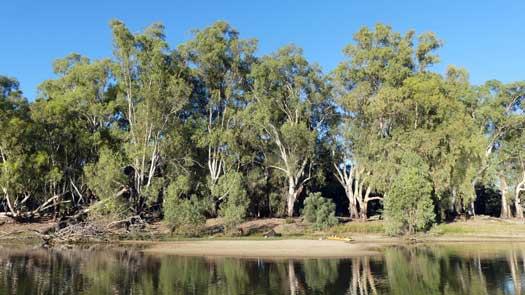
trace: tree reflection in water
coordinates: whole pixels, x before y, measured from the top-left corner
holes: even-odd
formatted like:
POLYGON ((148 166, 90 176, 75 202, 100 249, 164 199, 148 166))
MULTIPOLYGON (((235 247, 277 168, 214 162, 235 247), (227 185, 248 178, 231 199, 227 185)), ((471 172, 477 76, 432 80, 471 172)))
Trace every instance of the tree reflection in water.
POLYGON ((166 256, 148 255, 136 250, 107 248, 98 246, 58 250, 49 250, 8 245, 0 246, 0 294, 221 294, 348 294, 352 295, 403 294, 524 294, 523 282, 525 271, 525 247, 521 245, 494 245, 403 246, 389 247, 384 250, 383 255, 347 259, 252 259, 166 256))

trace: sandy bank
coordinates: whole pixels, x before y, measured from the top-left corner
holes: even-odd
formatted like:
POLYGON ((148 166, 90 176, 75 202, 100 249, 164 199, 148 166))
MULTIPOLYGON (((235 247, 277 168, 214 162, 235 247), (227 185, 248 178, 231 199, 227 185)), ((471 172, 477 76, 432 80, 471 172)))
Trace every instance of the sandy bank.
POLYGON ((153 243, 145 248, 144 252, 151 254, 165 254, 195 256, 226 256, 249 257, 279 257, 306 258, 351 257, 369 255, 379 255, 378 245, 364 244, 354 244, 337 241, 321 240, 263 240, 259 241, 247 240, 222 240, 220 241, 189 241, 163 242, 153 243))

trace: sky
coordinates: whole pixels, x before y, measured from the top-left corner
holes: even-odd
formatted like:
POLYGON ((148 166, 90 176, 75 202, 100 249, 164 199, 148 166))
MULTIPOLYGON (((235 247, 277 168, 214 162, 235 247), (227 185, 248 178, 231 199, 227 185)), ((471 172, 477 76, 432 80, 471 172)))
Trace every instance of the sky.
POLYGON ((496 79, 506 82, 525 79, 525 0, 453 0, 431 1, 426 0, 356 1, 352 0, 298 1, 275 0, 255 1, 231 1, 209 0, 196 1, 122 0, 91 0, 87 1, 55 0, 1 0, 0 5, 0 74, 17 78, 24 93, 31 101, 36 97, 38 85, 44 80, 54 78, 51 65, 53 60, 74 52, 95 59, 112 56, 112 45, 109 21, 113 19, 123 20, 133 32, 139 32, 153 22, 162 22, 166 27, 167 40, 172 48, 191 38, 191 30, 202 28, 218 20, 225 20, 240 32, 241 38, 255 38, 259 39, 258 54, 262 55, 272 52, 289 43, 293 43, 304 49, 304 53, 309 60, 320 64, 325 72, 331 71, 343 58, 342 49, 352 41, 352 36, 362 26, 373 26, 377 23, 384 23, 392 26, 395 31, 404 32, 412 28, 418 32, 433 31, 445 44, 439 51, 442 63, 434 68, 441 73, 450 64, 463 67, 469 70, 472 84, 481 84, 490 79, 496 79))

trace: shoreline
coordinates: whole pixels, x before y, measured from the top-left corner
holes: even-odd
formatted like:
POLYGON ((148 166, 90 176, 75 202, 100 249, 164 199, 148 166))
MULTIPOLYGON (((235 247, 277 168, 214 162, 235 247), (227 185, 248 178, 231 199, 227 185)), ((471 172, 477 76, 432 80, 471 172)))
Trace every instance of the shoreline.
POLYGON ((380 256, 385 248, 393 246, 449 246, 454 245, 462 247, 474 244, 481 247, 504 243, 509 246, 516 244, 525 244, 525 238, 517 240, 509 239, 505 240, 456 238, 457 239, 437 239, 414 242, 410 242, 402 239, 357 241, 349 242, 326 240, 300 239, 260 240, 239 239, 235 240, 196 240, 174 241, 125 241, 118 243, 124 246, 137 245, 143 246, 142 252, 149 255, 167 255, 186 256, 219 257, 260 258, 278 259, 283 258, 299 259, 332 258, 352 258, 366 256, 380 256))
MULTIPOLYGON (((291 222, 279 218, 247 220, 239 226, 240 231, 248 234, 230 236, 220 232, 205 234, 198 238, 187 238, 172 235, 167 226, 160 222, 149 224, 147 228, 141 231, 130 231, 123 229, 102 239, 82 239, 75 241, 67 241, 63 244, 76 244, 137 245, 143 248, 144 253, 153 254, 166 254, 200 256, 276 257, 299 257, 304 258, 321 257, 350 257, 380 254, 381 249, 390 245, 425 244, 434 245, 444 244, 507 243, 525 243, 525 224, 520 221, 513 221, 482 217, 467 221, 459 221, 438 225, 426 233, 417 234, 413 236, 401 236, 391 237, 384 234, 382 221, 354 222, 343 223, 323 231, 315 231, 298 217, 291 222), (326 240, 326 236, 350 237, 352 241, 348 243, 342 241, 326 240), (268 231, 273 232, 275 236, 264 238, 268 231)), ((56 222, 48 221, 29 223, 16 223, 4 218, 0 223, 0 243, 17 243, 42 244, 45 231, 56 226, 56 222)), ((222 221, 218 219, 208 219, 207 227, 213 229, 220 227, 222 221)), ((102 224, 93 224, 93 226, 103 229, 108 225, 102 224)))

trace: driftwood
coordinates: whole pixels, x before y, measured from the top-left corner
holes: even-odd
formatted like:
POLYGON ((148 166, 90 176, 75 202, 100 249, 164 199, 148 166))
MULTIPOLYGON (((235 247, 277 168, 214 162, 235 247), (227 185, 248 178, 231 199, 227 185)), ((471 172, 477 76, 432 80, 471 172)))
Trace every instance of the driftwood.
POLYGON ((281 235, 282 234, 275 232, 273 229, 263 235, 265 239, 266 238, 275 237, 280 237, 281 235))
POLYGON ((143 229, 145 228, 147 223, 138 215, 121 220, 112 222, 107 225, 108 230, 109 229, 114 229, 125 228, 126 230, 135 229, 143 229))
POLYGON ((70 244, 92 242, 108 242, 112 236, 123 234, 122 229, 123 229, 127 232, 134 230, 144 231, 147 227, 148 223, 139 216, 134 216, 121 220, 112 222, 105 226, 100 226, 89 222, 83 221, 83 217, 89 211, 86 209, 73 216, 60 221, 57 225, 49 229, 40 232, 34 230, 35 233, 41 237, 46 247, 53 246, 60 244, 70 244))
POLYGON ((83 223, 73 224, 68 226, 60 229, 48 234, 42 233, 35 231, 42 238, 44 242, 44 246, 53 246, 59 244, 86 243, 84 242, 99 242, 108 240, 108 232, 90 223, 81 222, 83 223))

